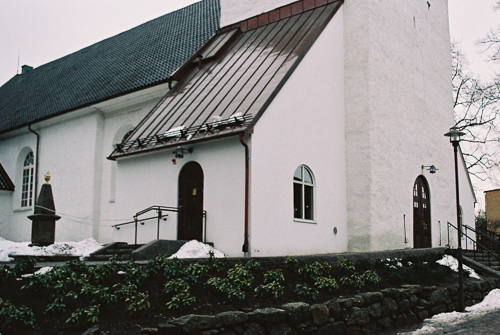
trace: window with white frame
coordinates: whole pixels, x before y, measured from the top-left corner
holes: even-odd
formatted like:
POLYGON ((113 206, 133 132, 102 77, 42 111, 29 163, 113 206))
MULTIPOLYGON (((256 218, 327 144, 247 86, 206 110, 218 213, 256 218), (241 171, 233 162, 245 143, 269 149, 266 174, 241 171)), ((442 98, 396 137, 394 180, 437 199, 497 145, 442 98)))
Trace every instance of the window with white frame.
POLYGON ((21 196, 21 207, 31 207, 33 204, 33 197, 34 175, 34 158, 33 151, 27 154, 24 160, 23 166, 21 196))
POLYGON ((298 219, 314 221, 314 178, 312 173, 310 169, 304 165, 300 165, 295 171, 293 180, 294 194, 294 218, 298 219))

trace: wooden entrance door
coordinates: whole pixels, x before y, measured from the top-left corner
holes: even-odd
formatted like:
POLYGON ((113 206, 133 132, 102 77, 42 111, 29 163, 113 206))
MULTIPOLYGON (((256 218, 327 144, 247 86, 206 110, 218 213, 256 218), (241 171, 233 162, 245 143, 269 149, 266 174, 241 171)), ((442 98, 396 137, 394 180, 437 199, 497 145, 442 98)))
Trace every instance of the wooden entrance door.
POLYGON ((182 169, 179 176, 179 188, 178 192, 179 198, 178 203, 179 207, 178 226, 178 240, 194 240, 202 241, 203 231, 203 190, 204 180, 203 171, 200 165, 195 162, 188 162, 182 169))
POLYGON ((430 203, 429 188, 425 177, 419 176, 415 182, 413 190, 413 213, 414 235, 414 248, 426 248, 432 246, 431 237, 430 203))

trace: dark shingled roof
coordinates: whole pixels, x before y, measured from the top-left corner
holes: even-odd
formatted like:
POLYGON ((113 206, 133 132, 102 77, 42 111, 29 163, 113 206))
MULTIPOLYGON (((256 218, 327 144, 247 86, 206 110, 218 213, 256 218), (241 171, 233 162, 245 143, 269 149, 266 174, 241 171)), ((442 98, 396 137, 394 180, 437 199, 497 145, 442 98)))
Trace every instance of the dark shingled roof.
POLYGON ((14 191, 14 185, 7 173, 3 167, 1 163, 0 164, 0 190, 3 190, 14 191))
POLYGON ((0 134, 12 130, 105 100, 157 84, 166 82, 170 75, 204 44, 220 26, 220 0, 204 0, 150 21, 120 34, 104 40, 74 53, 41 66, 23 74, 15 76, 0 88, 0 134))

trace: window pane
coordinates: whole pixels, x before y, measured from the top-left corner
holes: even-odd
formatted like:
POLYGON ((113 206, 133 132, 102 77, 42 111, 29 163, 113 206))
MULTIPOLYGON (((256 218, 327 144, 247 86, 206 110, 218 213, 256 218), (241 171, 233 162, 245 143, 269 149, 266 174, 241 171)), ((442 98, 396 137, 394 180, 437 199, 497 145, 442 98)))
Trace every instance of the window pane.
POLYGON ((294 176, 294 180, 301 181, 302 179, 302 168, 300 165, 295 171, 294 176))
POLYGON ((294 218, 302 218, 302 185, 297 183, 294 183, 294 218))
POLYGON ((305 216, 304 218, 308 220, 314 220, 313 207, 314 209, 313 196, 313 188, 314 187, 305 185, 304 199, 305 201, 305 216))
POLYGON ((304 182, 312 184, 313 182, 312 176, 311 175, 309 171, 307 171, 309 170, 305 168, 303 169, 304 171, 304 182))

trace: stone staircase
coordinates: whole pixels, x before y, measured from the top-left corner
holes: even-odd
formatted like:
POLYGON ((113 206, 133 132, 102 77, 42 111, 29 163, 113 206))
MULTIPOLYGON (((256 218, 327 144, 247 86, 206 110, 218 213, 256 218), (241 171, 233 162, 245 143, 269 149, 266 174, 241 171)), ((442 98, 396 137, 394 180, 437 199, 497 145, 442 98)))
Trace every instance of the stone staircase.
POLYGON ((123 260, 128 260, 132 258, 132 253, 137 249, 143 246, 142 244, 134 245, 136 244, 129 244, 125 242, 115 242, 106 245, 102 248, 90 254, 85 260, 92 261, 108 261, 111 257, 116 256, 121 256, 123 260))
POLYGON ((500 271, 500 260, 487 252, 488 251, 480 250, 463 250, 463 256, 467 257, 492 269, 498 271, 500 271))
MULTIPOLYGON (((158 255, 163 255, 168 257, 174 254, 188 241, 174 240, 154 240, 146 244, 129 244, 125 242, 117 242, 111 243, 96 251, 89 255, 85 260, 88 261, 107 261, 114 256, 121 256, 123 260, 127 260, 131 259, 138 260, 147 260, 155 258, 158 255)), ((208 244, 213 246, 213 243, 206 243, 208 244)))

